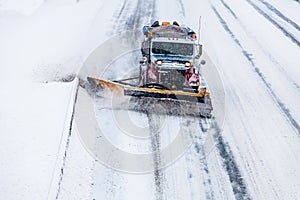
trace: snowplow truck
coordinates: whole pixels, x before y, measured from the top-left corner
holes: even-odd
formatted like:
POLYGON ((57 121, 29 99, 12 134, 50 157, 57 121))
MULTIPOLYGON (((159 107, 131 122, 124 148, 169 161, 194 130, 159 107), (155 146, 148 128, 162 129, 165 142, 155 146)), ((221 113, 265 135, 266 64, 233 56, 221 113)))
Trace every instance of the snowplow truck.
MULTIPOLYGON (((138 85, 126 84, 123 80, 115 81, 111 81, 88 77, 89 82, 93 82, 102 88, 110 88, 110 90, 118 90, 121 95, 135 97, 132 109, 147 112, 147 105, 158 103, 166 108, 168 114, 200 116, 210 118, 213 109, 210 96, 203 78, 200 72, 201 63, 200 60, 202 53, 202 45, 197 43, 197 35, 193 30, 185 26, 181 26, 176 22, 171 23, 167 22, 160 23, 157 21, 151 25, 142 27, 142 31, 145 37, 141 46, 141 50, 143 59, 140 61, 139 72, 139 81, 138 85)), ((129 78, 125 80, 131 80, 129 78)))

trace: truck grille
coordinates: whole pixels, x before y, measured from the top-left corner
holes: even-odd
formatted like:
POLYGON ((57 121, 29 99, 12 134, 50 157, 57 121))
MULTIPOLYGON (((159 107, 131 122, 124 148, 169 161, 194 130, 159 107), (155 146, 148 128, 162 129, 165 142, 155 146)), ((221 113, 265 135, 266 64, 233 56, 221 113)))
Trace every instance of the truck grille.
POLYGON ((185 75, 186 74, 185 70, 177 70, 173 69, 175 70, 159 70, 159 83, 163 85, 168 88, 173 89, 182 89, 184 85, 186 80, 185 75), (176 88, 173 87, 176 86, 176 88))

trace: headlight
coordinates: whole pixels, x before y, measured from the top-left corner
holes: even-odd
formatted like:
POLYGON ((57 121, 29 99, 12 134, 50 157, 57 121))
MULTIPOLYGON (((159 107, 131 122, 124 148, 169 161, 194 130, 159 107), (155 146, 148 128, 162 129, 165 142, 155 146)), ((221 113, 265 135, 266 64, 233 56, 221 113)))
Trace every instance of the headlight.
POLYGON ((158 60, 154 62, 158 65, 161 65, 162 63, 162 61, 158 60))
POLYGON ((187 62, 186 61, 185 66, 190 67, 188 66, 192 66, 192 63, 191 62, 187 62))

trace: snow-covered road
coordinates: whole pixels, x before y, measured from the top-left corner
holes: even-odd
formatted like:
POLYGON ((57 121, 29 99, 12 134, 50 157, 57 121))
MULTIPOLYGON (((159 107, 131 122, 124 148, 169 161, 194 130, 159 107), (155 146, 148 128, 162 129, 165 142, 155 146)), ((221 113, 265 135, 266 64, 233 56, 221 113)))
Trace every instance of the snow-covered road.
MULTIPOLYGON (((298 1, 268 0, 212 0, 194 2, 190 0, 165 0, 73 1, 32 1, 31 5, 15 6, 5 1, 0 1, 0 104, 0 196, 7 199, 230 199, 300 199, 300 103, 300 69, 298 64, 300 53, 300 5, 298 1), (137 29, 156 20, 176 21, 197 29, 200 14, 202 16, 201 41, 204 45, 206 64, 202 70, 211 90, 215 106, 216 119, 211 121, 211 128, 207 131, 203 126, 203 120, 189 117, 160 116, 154 112, 146 114, 125 111, 132 126, 145 134, 145 138, 132 137, 133 131, 124 131, 123 112, 102 108, 101 99, 92 99, 79 84, 78 78, 69 83, 51 82, 70 80, 78 73, 81 78, 87 75, 98 75, 97 63, 87 62, 96 48, 123 32, 137 29), (180 155, 177 149, 168 148, 180 133, 184 133, 189 145, 180 155), (143 154, 153 162, 152 170, 130 170, 132 166, 147 166, 143 154), (137 157, 131 160, 115 156, 119 149, 137 157), (112 151, 104 146, 94 147, 104 136, 112 145, 112 151), (87 135, 83 132, 93 132, 94 127, 100 128, 103 135, 87 135), (165 166, 165 159, 176 158, 165 166), (92 64, 91 70, 79 69, 92 64)), ((128 52, 117 59, 126 60, 128 67, 114 76, 122 76, 135 68, 137 53, 128 52)), ((103 75, 109 78, 119 62, 115 61, 103 75)), ((183 140, 178 146, 185 145, 183 140)), ((138 35, 133 35, 138 42, 138 35)))

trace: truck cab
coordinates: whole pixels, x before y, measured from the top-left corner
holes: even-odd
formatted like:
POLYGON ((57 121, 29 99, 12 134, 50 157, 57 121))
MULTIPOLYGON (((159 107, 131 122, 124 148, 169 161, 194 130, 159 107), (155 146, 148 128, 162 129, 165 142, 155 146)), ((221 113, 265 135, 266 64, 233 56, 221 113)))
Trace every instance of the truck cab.
POLYGON ((155 27, 144 26, 143 31, 146 36, 142 44, 142 53, 145 61, 141 64, 142 82, 144 84, 156 84, 161 85, 171 90, 193 91, 198 92, 200 83, 199 70, 199 58, 201 54, 201 46, 196 43, 196 33, 187 27, 172 24, 164 22, 160 25, 156 25, 155 27))

